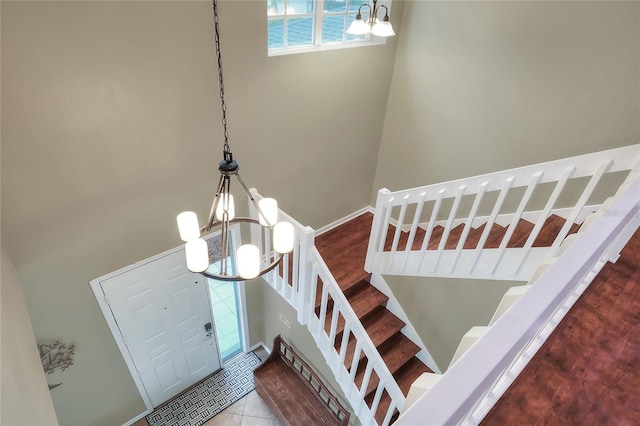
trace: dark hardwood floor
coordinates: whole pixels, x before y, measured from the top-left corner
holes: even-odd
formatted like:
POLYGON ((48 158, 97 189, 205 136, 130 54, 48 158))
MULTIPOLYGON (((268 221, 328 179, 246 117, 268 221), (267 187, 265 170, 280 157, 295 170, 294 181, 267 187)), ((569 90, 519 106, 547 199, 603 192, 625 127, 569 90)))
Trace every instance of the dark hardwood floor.
MULTIPOLYGON (((363 325, 404 394, 407 394, 412 383, 424 372, 432 371, 415 356, 420 348, 400 332, 406 324, 386 309, 388 297, 377 290, 368 282, 369 275, 364 269, 367 248, 373 216, 370 212, 357 217, 342 225, 321 235, 316 238, 316 246, 363 325)), ((379 380, 374 373, 365 392, 365 399, 370 406, 379 380)), ((376 416, 378 423, 382 421, 390 403, 390 397, 385 393, 382 398, 376 416)), ((356 342, 352 334, 348 342, 345 365, 350 368, 354 355, 356 342)), ((361 353, 361 358, 355 378, 356 386, 361 387, 366 365, 361 353)), ((340 320, 335 345, 339 347, 341 340, 344 321, 340 320)), ((327 322, 325 326, 328 331, 332 304, 330 305, 327 322)), ((319 309, 321 287, 319 286, 316 305, 319 309)))
POLYGON ((579 299, 525 369, 485 418, 483 425, 640 425, 640 230, 638 230, 624 249, 620 258, 615 264, 607 264, 589 287, 579 299))
MULTIPOLYGON (((412 383, 423 373, 432 371, 415 356, 420 348, 402 334, 400 330, 406 325, 385 307, 388 298, 373 287, 368 281, 370 276, 364 269, 367 248, 373 217, 371 213, 365 213, 317 237, 316 246, 340 287, 351 304, 404 394, 407 395, 412 383)), ((565 222, 563 218, 551 214, 534 242, 534 246, 549 246, 554 240, 565 222)), ((507 247, 523 247, 534 225, 527 221, 520 219, 508 243, 507 247)), ((486 248, 498 247, 506 232, 507 227, 494 224, 485 245, 486 248)), ((459 225, 451 230, 444 247, 448 250, 455 249, 465 226, 459 225)), ((437 249, 444 234, 443 226, 435 226, 427 244, 429 250, 437 249)), ((476 248, 485 226, 471 230, 465 242, 465 248, 476 248)), ((381 421, 390 403, 390 398, 385 394, 382 399, 375 419, 381 421)), ((348 343, 345 365, 350 366, 354 356, 355 340, 352 335, 348 343)), ((374 374, 366 391, 366 400, 370 403, 379 380, 374 374)), ((417 250, 422 246, 426 232, 419 228, 412 244, 412 249, 417 250)), ((361 386, 366 363, 361 359, 355 379, 357 386, 361 386)), ((395 228, 390 226, 385 243, 385 250, 391 249, 395 228)), ((408 232, 401 232, 397 249, 404 249, 408 243, 408 232)), ((340 318, 335 346, 339 347, 344 321, 340 318)), ((319 284, 316 297, 316 308, 319 313, 322 286, 319 284)), ((329 329, 332 304, 330 300, 325 328, 329 329)), ((575 225, 570 232, 576 232, 579 226, 575 225)))

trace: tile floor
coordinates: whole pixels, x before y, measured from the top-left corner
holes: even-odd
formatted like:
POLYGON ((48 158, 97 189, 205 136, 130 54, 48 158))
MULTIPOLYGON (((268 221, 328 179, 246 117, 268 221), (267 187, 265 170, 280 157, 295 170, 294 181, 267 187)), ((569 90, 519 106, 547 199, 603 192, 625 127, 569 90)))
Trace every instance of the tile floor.
POLYGON ((204 424, 206 426, 279 426, 280 423, 260 396, 254 390, 246 396, 204 424))
MULTIPOLYGON (((208 421, 203 426, 279 426, 280 423, 260 396, 254 390, 244 397, 208 421)), ((131 426, 148 426, 148 422, 143 418, 131 426)))

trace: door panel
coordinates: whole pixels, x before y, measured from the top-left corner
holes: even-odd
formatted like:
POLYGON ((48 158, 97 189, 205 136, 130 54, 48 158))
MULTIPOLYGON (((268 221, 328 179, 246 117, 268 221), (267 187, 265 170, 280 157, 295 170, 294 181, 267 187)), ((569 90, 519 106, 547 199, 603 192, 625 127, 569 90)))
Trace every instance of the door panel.
POLYGON ((180 250, 136 267, 100 283, 127 347, 153 406, 156 407, 185 389, 221 368, 215 335, 205 331, 205 324, 213 322, 205 279, 187 270, 184 258, 184 252, 180 250))

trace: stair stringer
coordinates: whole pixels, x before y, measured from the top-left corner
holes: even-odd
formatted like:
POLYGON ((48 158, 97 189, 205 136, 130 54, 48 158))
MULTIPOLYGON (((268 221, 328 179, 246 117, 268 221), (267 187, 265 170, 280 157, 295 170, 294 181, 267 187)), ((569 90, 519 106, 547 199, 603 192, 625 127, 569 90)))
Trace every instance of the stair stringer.
POLYGON ((441 374, 441 371, 431 354, 413 326, 411 322, 385 280, 381 274, 372 274, 370 280, 370 284, 389 298, 386 304, 386 308, 392 313, 402 320, 407 325, 400 331, 421 348, 416 357, 431 369, 434 373, 441 374))
POLYGON ((552 254, 555 248, 549 247, 533 247, 528 248, 483 249, 479 257, 477 249, 466 249, 459 252, 455 250, 430 250, 425 252, 417 251, 403 252, 386 252, 378 254, 379 267, 372 271, 373 274, 378 274, 383 270, 388 275, 393 275, 427 277, 439 277, 468 279, 523 281, 528 282, 538 265, 552 254), (526 257, 526 261, 519 267, 521 260, 526 257))

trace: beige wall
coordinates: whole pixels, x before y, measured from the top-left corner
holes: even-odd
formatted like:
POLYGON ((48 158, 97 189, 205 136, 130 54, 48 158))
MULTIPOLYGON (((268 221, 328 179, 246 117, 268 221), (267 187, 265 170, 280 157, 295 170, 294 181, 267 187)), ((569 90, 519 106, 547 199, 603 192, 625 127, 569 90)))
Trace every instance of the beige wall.
MULTIPOLYGON (((2 2, 2 167, 2 241, 20 275, 36 338, 62 337, 77 344, 75 366, 64 373, 64 384, 52 394, 60 423, 74 425, 112 425, 127 421, 145 409, 90 290, 89 280, 179 245, 174 215, 183 210, 194 209, 202 218, 209 210, 222 143, 210 3, 205 1, 133 2, 2 2)), ((223 56, 232 148, 246 183, 277 199, 283 208, 303 223, 317 228, 369 204, 397 39, 381 46, 267 58, 265 1, 224 1, 220 5, 223 56)), ((403 8, 393 6, 399 22, 403 8)))
MULTIPOLYGON (((371 201, 374 206, 376 193, 382 187, 398 190, 640 142, 640 2, 467 2, 407 1, 405 8, 371 201)), ((486 325, 503 293, 512 284, 404 277, 388 277, 389 284, 421 337, 441 368, 446 369, 462 335, 473 325, 486 325)))
POLYGON ((405 9, 373 189, 373 204, 376 191, 382 187, 397 190, 636 143, 640 141, 640 3, 596 1, 531 2, 473 1, 466 2, 408 1, 405 9))
POLYGON ((58 424, 42 366, 26 305, 17 272, 11 260, 2 247, 1 254, 0 298, 1 303, 0 316, 0 352, 1 356, 0 367, 0 424, 5 425, 41 426, 58 424))
POLYGON ((442 372, 446 371, 463 335, 473 326, 487 326, 504 294, 511 287, 523 283, 510 281, 497 281, 421 278, 398 276, 385 276, 386 281, 420 337, 442 372))

